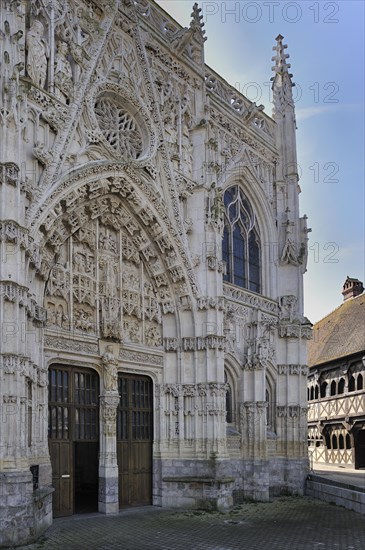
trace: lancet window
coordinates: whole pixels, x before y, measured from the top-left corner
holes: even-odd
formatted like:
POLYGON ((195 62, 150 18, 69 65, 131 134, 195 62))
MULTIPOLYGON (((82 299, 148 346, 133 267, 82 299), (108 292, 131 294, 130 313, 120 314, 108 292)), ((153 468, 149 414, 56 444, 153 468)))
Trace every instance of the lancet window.
POLYGON ((225 222, 222 247, 222 257, 226 264, 226 273, 223 280, 258 293, 261 293, 261 248, 255 215, 249 202, 241 189, 237 185, 226 190, 224 195, 225 213, 225 222))

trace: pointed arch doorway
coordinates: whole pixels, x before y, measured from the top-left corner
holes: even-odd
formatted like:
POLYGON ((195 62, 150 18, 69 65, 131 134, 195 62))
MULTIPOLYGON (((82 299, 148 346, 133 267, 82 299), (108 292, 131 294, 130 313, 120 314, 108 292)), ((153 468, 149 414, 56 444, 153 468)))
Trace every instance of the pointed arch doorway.
POLYGON ((50 454, 52 469, 52 484, 54 489, 53 500, 53 517, 67 516, 76 513, 98 511, 98 464, 99 442, 99 378, 97 373, 91 369, 79 368, 58 364, 50 366, 49 373, 49 413, 48 436, 50 454))

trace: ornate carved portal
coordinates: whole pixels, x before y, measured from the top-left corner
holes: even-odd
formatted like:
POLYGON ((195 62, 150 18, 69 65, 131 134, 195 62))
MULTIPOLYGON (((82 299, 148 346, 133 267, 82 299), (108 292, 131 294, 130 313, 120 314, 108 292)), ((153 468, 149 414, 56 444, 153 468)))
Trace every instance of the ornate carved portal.
POLYGON ((136 246, 125 230, 113 227, 97 219, 89 222, 73 233, 60 248, 57 262, 51 271, 46 291, 46 306, 48 314, 48 329, 63 332, 72 332, 76 334, 105 338, 156 347, 162 345, 161 322, 161 311, 151 278, 141 260, 136 246))

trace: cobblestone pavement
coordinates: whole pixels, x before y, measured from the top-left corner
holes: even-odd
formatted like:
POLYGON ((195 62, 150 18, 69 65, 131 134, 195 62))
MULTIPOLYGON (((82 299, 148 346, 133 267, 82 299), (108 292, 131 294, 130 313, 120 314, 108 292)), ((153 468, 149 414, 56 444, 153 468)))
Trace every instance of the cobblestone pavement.
POLYGON ((210 513, 199 511, 181 511, 151 507, 130 509, 113 516, 104 516, 96 514, 57 519, 42 539, 35 544, 22 548, 28 550, 111 550, 115 549, 132 550, 313 550, 365 550, 365 522, 364 515, 305 497, 303 498, 280 498, 271 503, 247 503, 227 513, 210 513))

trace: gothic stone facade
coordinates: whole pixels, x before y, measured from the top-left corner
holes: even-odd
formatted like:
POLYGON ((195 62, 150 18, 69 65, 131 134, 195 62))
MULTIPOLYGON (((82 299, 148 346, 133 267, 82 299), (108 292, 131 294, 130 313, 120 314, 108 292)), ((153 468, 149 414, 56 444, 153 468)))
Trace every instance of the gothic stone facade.
POLYGON ((99 512, 116 513, 120 504, 148 503, 189 507, 225 508, 245 498, 265 500, 281 492, 302 493, 307 466, 306 427, 306 343, 312 328, 303 315, 302 277, 305 270, 307 238, 306 218, 299 218, 294 108, 291 76, 282 36, 278 36, 274 47, 273 118, 226 83, 204 63, 204 30, 198 5, 193 6, 190 25, 183 29, 151 0, 2 0, 0 25, 1 93, 0 129, 1 255, 0 470, 1 544, 29 542, 50 524, 53 516, 77 512, 79 496, 95 498, 99 512))

